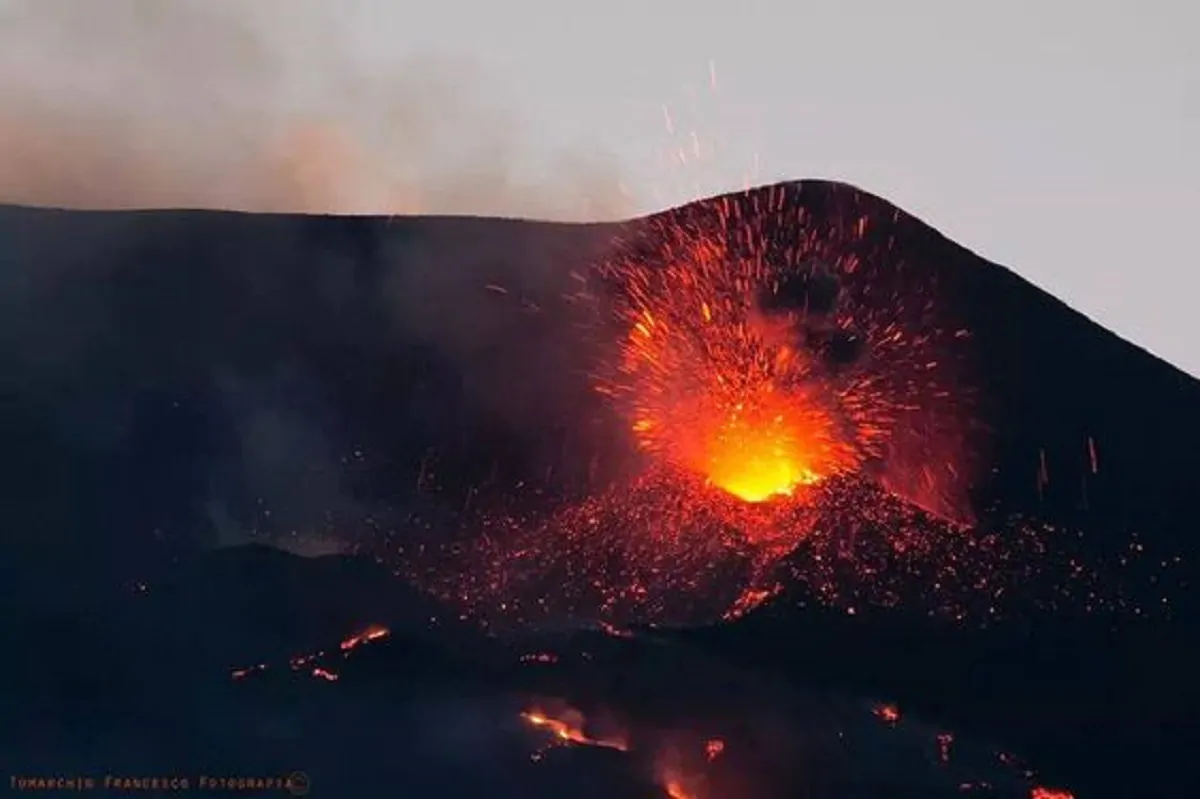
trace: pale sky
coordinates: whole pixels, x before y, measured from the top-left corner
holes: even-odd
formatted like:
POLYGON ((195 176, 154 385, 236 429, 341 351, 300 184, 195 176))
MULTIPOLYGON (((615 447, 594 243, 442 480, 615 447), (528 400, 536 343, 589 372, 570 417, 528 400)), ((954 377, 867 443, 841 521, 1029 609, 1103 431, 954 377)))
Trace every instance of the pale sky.
POLYGON ((813 176, 846 180, 891 200, 969 248, 1018 272, 1124 336, 1195 374, 1200 374, 1200 319, 1191 235, 1200 218, 1200 6, 1180 0, 906 0, 777 1, 575 0, 428 0, 0 0, 0 160, 0 198, 77 205, 219 205, 254 208, 295 205, 285 191, 247 188, 248 164, 267 159, 307 187, 303 206, 312 210, 482 212, 566 218, 636 214, 754 183, 813 176), (691 152, 693 130, 701 147, 699 163, 671 166, 672 151, 691 152), (131 164, 142 160, 148 177, 130 181, 131 164))

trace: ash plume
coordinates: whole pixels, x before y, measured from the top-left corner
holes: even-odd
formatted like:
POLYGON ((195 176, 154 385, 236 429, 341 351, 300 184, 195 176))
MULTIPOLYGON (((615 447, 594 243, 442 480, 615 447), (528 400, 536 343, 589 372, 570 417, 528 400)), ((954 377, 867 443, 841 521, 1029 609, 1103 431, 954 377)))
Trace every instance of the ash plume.
POLYGON ((560 152, 544 163, 546 179, 531 184, 517 179, 545 154, 522 145, 529 138, 505 108, 484 101, 489 91, 471 66, 408 58, 386 63, 358 55, 353 41, 354 9, 303 0, 285 3, 182 0, 118 0, 102 4, 81 4, 65 0, 5 0, 0 11, 0 200, 15 203, 82 208, 181 207, 283 212, 456 214, 572 218, 620 215, 625 209, 614 170, 601 159, 560 152))

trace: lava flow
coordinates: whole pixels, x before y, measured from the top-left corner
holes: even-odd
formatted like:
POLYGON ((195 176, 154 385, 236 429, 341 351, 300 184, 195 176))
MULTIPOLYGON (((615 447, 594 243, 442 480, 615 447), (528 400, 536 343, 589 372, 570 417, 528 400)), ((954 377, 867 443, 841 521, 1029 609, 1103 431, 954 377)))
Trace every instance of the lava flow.
MULTIPOLYGON (((599 736, 588 732, 585 728, 588 722, 583 713, 566 705, 560 712, 552 713, 536 707, 522 713, 521 718, 531 727, 549 732, 552 736, 550 743, 531 754, 535 763, 544 757, 549 746, 577 746, 607 748, 627 753, 633 751, 628 735, 622 733, 599 736)), ((654 758, 653 779, 670 799, 701 799, 702 793, 698 788, 703 782, 703 775, 696 771, 683 768, 681 759, 672 747, 663 747, 659 741, 655 748, 662 747, 654 758)), ((724 741, 708 741, 706 748, 706 758, 709 763, 715 760, 724 749, 724 741)))
MULTIPOLYGON (((340 678, 338 672, 333 670, 330 663, 333 654, 325 651, 315 651, 293 656, 288 664, 292 672, 308 674, 312 677, 329 682, 337 682, 340 678)), ((362 631, 346 638, 339 643, 338 653, 343 661, 361 646, 387 638, 391 634, 387 627, 373 624, 362 631)), ((268 664, 256 664, 251 666, 233 669, 231 673, 232 679, 239 680, 262 674, 268 670, 268 664)))
POLYGON ((568 707, 558 713, 553 714, 538 708, 533 708, 521 714, 522 719, 531 726, 549 731, 554 737, 556 743, 580 745, 614 749, 620 751, 627 751, 629 747, 624 736, 600 736, 594 737, 585 731, 585 718, 581 711, 568 707))

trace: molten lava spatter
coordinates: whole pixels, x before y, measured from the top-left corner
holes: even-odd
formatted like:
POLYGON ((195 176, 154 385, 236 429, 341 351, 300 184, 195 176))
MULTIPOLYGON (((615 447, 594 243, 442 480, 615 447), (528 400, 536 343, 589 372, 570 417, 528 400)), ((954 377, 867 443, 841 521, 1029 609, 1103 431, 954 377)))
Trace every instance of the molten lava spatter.
POLYGON ((803 348, 798 327, 762 325, 761 297, 779 280, 779 265, 768 261, 764 251, 738 252, 722 233, 699 227, 668 230, 662 258, 618 256, 601 270, 611 280, 620 284, 620 298, 613 311, 629 326, 615 369, 600 376, 598 390, 612 398, 628 420, 639 447, 656 458, 704 477, 712 485, 748 502, 758 502, 793 494, 828 477, 857 469, 879 426, 855 427, 850 405, 839 402, 838 390, 853 391, 851 385, 835 385, 815 354, 803 348))

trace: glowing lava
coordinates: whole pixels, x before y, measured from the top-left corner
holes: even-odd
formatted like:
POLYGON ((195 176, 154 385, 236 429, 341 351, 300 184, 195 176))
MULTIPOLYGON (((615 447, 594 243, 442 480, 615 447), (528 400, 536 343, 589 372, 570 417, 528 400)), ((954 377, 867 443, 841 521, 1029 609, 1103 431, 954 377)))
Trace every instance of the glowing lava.
POLYGON ((798 489, 855 469, 860 463, 860 448, 833 392, 829 391, 819 361, 797 345, 798 334, 784 325, 761 325, 760 299, 772 283, 773 268, 759 257, 739 258, 720 239, 696 234, 683 246, 670 248, 673 257, 661 264, 620 263, 628 303, 617 310, 629 326, 616 375, 600 381, 599 390, 615 398, 629 419, 638 447, 657 458, 705 478, 709 484, 752 504, 797 493, 798 489))
POLYGON ((340 643, 339 648, 343 651, 348 651, 364 644, 385 638, 390 634, 388 629, 380 625, 370 625, 363 631, 347 638, 340 643))
MULTIPOLYGON (((531 727, 550 734, 549 747, 572 746, 605 748, 627 753, 634 751, 630 743, 630 737, 624 730, 608 736, 596 736, 585 729, 587 720, 581 711, 567 705, 559 712, 551 712, 537 706, 521 713, 522 720, 531 727)), ((699 789, 703 779, 703 774, 682 768, 677 753, 671 748, 665 748, 655 754, 654 780, 670 799, 702 799, 703 794, 699 789)), ((708 741, 706 749, 707 761, 712 762, 724 749, 723 740, 708 741)), ((532 754, 534 762, 540 761, 547 750, 543 747, 532 754)))
MULTIPOLYGON (((331 668, 327 661, 332 659, 332 653, 321 650, 293 656, 289 661, 289 667, 293 672, 302 673, 306 672, 313 677, 329 682, 335 682, 340 679, 339 674, 331 668)), ((344 661, 359 647, 388 637, 391 633, 385 626, 372 624, 362 631, 348 637, 340 642, 338 652, 344 661)), ((239 680, 266 672, 268 668, 267 664, 257 664, 252 666, 232 670, 232 679, 239 680)))
MULTIPOLYGON (((799 395, 785 396, 767 384, 758 390, 721 402, 706 397, 670 410, 681 417, 676 428, 687 432, 669 445, 683 466, 705 477, 709 483, 746 502, 757 503, 779 497, 795 495, 799 487, 816 485, 827 475, 842 468, 850 459, 838 446, 828 416, 816 410, 799 395)), ((635 431, 646 432, 655 428, 654 424, 644 421, 635 424, 635 431)))
POLYGON ((884 704, 876 707, 873 711, 876 716, 885 723, 894 725, 900 721, 901 715, 898 707, 893 704, 884 704))
POLYGON ((556 743, 598 747, 627 751, 628 745, 623 736, 592 737, 585 729, 586 719, 580 711, 568 707, 561 712, 553 714, 538 708, 533 708, 522 713, 521 717, 526 723, 535 728, 545 730, 552 734, 556 743))
POLYGON ((1074 794, 1070 791, 1048 788, 1039 786, 1033 788, 1031 794, 1031 799, 1074 799, 1074 794))

